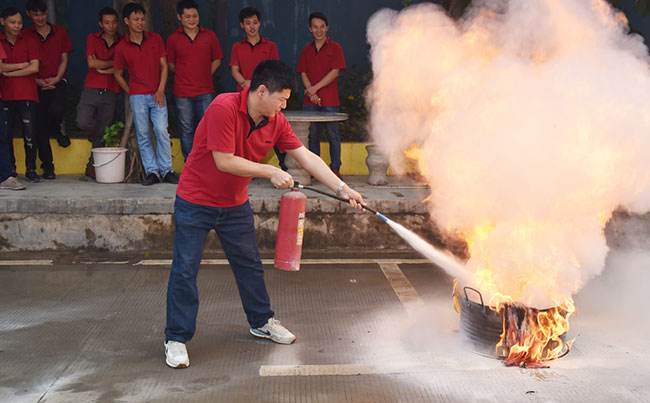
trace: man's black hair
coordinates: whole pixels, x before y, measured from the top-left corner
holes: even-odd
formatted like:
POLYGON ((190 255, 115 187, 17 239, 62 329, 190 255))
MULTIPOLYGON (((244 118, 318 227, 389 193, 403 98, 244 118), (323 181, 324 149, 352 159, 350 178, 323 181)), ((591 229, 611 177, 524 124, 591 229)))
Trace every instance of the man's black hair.
POLYGON ((261 14, 259 10, 253 7, 248 6, 248 7, 243 8, 239 13, 239 19, 240 23, 244 23, 244 19, 249 18, 255 16, 261 21, 261 14))
POLYGON ((6 7, 8 8, 4 8, 0 13, 0 18, 4 19, 15 15, 17 14, 21 14, 19 10, 15 7, 6 7))
POLYGON ((289 66, 282 62, 277 60, 267 60, 258 64, 253 73, 249 91, 255 91, 260 85, 264 85, 271 93, 281 91, 286 89, 293 90, 295 86, 295 76, 293 71, 289 66))
POLYGON ((26 11, 31 12, 46 12, 48 11, 47 4, 45 0, 28 0, 26 3, 26 11))
POLYGON ((199 7, 197 3, 193 0, 181 0, 177 3, 176 8, 176 10, 178 15, 182 15, 184 10, 187 9, 194 9, 199 10, 199 7))
POLYGON ((103 7, 98 13, 98 21, 101 22, 104 16, 110 15, 114 15, 119 21, 119 16, 116 10, 110 7, 103 7))
POLYGON ((146 14, 146 10, 145 9, 141 4, 131 2, 126 4, 123 8, 122 13, 123 18, 129 18, 131 14, 135 13, 139 13, 146 14))
POLYGON ((312 19, 319 19, 324 21, 326 26, 329 26, 327 17, 321 12, 314 12, 309 15, 309 17, 308 22, 310 27, 312 19))

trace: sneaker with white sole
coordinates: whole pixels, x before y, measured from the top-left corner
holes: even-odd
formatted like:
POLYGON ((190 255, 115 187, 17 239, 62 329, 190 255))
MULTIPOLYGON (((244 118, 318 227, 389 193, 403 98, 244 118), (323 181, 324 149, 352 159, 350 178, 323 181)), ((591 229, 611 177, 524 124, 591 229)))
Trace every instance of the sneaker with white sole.
POLYGON ((294 342, 296 338, 290 331, 280 324, 280 321, 273 318, 270 318, 267 323, 263 326, 259 328, 251 328, 250 332, 253 336, 261 338, 269 339, 277 343, 282 344, 290 344, 294 342))
POLYGON ((8 178, 0 183, 0 189, 16 190, 25 190, 26 188, 23 184, 14 177, 8 177, 8 178))
POLYGON ((189 359, 186 347, 184 343, 173 341, 171 340, 164 343, 166 359, 166 363, 169 367, 178 369, 185 368, 189 367, 189 359))

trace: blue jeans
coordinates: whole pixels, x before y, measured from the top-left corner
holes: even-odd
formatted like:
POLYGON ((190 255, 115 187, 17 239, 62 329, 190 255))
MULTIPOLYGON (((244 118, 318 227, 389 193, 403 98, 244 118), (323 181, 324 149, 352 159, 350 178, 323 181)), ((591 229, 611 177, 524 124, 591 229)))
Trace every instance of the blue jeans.
MULTIPOLYGON (((331 162, 330 167, 335 170, 339 170, 341 165, 341 141, 338 126, 338 122, 331 122, 327 123, 311 123, 309 131, 309 149, 316 154, 320 156, 320 137, 323 130, 327 129, 328 140, 330 148, 330 154, 331 162)), ((303 110, 307 111, 324 112, 339 112, 339 107, 324 107, 308 105, 309 106, 303 106, 303 110)))
POLYGON ((0 100, 0 183, 14 174, 14 168, 11 162, 12 150, 13 146, 12 139, 9 135, 7 125, 6 112, 0 100))
POLYGON ((193 97, 175 97, 175 102, 177 114, 177 124, 181 141, 181 149, 186 160, 189 155, 192 148, 194 133, 199 122, 203 116, 207 108, 214 98, 213 94, 206 94, 193 97))
POLYGON ((231 208, 222 208, 203 206, 188 202, 177 196, 174 208, 174 245, 172 266, 168 284, 167 301, 167 322, 165 332, 166 340, 172 340, 184 343, 192 339, 195 332, 199 300, 196 280, 207 234, 212 230, 215 230, 234 273, 240 296, 248 322, 252 328, 262 327, 274 314, 271 309, 269 297, 265 285, 263 268, 256 240, 253 213, 249 202, 231 208))
POLYGON ((146 175, 154 173, 163 178, 166 174, 172 170, 172 163, 170 139, 168 131, 168 116, 167 107, 158 105, 155 101, 153 95, 133 95, 129 96, 129 101, 132 109, 140 155, 146 175), (156 144, 155 151, 151 140, 150 126, 149 122, 153 123, 153 129, 156 144))

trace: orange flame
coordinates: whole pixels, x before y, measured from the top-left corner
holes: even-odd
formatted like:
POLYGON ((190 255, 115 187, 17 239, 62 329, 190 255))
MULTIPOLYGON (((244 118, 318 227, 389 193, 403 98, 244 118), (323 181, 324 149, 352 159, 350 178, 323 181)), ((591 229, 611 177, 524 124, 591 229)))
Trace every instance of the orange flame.
POLYGON ((530 368, 536 368, 545 366, 542 362, 558 358, 567 352, 571 344, 564 341, 563 337, 569 329, 569 318, 574 311, 573 301, 569 299, 563 305, 545 310, 538 310, 513 304, 500 305, 498 310, 503 316, 503 332, 496 351, 503 351, 505 356, 505 365, 510 366, 520 366, 530 368))

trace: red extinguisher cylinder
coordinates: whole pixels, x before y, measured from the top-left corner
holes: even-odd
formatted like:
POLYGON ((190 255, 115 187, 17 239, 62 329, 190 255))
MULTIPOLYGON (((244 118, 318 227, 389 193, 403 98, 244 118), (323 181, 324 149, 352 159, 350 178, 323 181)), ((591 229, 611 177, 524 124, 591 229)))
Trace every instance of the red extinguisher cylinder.
POLYGON ((307 199, 306 195, 296 189, 286 193, 281 197, 280 204, 278 231, 276 237, 275 257, 274 266, 278 269, 288 271, 298 271, 300 268, 300 262, 302 250, 304 227, 305 215, 307 199))

